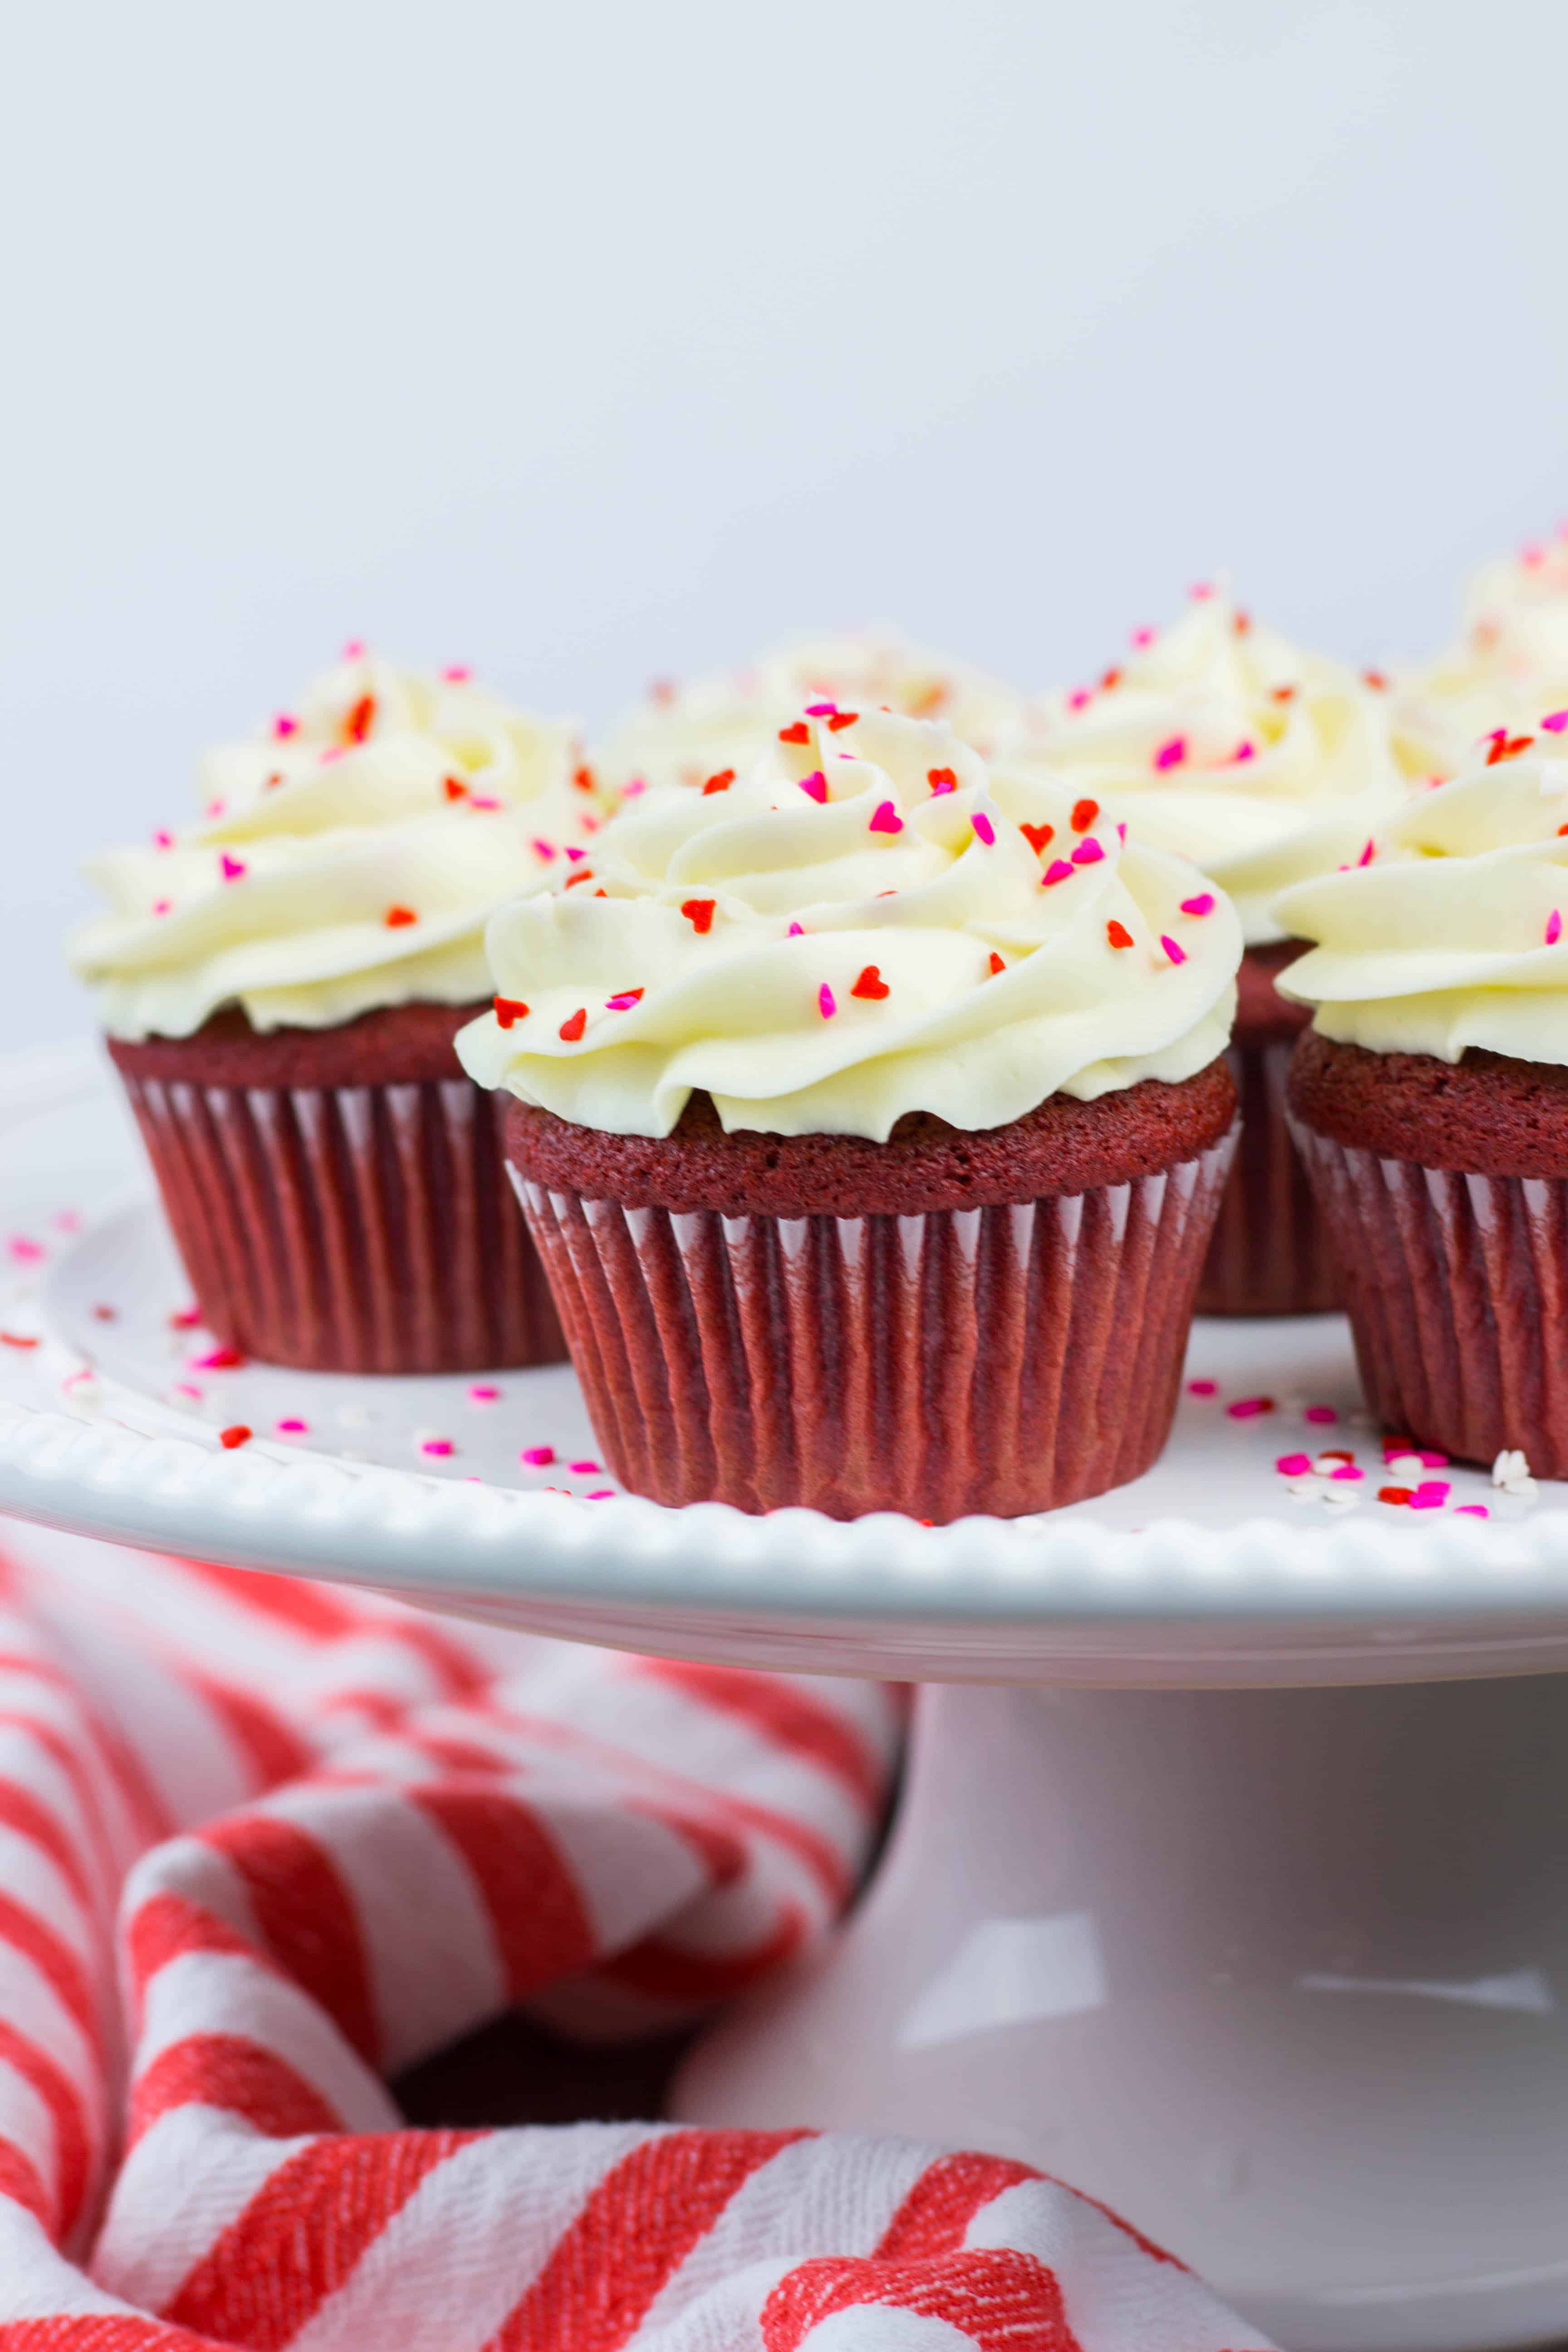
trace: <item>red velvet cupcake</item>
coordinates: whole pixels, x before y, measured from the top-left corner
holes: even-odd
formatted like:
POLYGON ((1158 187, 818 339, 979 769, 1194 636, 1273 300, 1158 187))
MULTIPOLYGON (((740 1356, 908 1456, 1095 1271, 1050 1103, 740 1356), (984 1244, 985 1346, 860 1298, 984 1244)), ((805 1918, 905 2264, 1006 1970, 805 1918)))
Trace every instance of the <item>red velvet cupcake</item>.
POLYGON ((1319 1312, 1341 1304, 1333 1252, 1284 1123, 1284 1083, 1294 1037, 1306 1016, 1276 993, 1274 977, 1301 950, 1277 920, 1272 902, 1284 887, 1353 861, 1406 793, 1383 684, 1302 650, 1251 621, 1225 593, 1199 589, 1187 614, 1163 632, 1142 632, 1132 649, 1094 685, 1057 699, 1026 758, 1097 796, 1140 839, 1189 859, 1235 900, 1247 941, 1230 1058, 1244 1113, 1241 1140, 1198 1296, 1198 1312, 1223 1316, 1319 1312))
POLYGON ((489 999, 482 927, 496 903, 580 859, 598 807, 591 779, 574 772, 569 730, 511 710, 455 672, 433 681, 405 676, 354 653, 265 739, 215 753, 205 765, 205 823, 100 858, 94 869, 113 910, 77 936, 74 960, 99 993, 112 1056, 126 1084, 203 1319, 226 1347, 302 1369, 402 1373, 472 1370, 558 1360, 565 1349, 542 1273, 507 1183, 492 1102, 460 1070, 452 1036, 489 999))
POLYGON ((713 793, 658 791, 607 827, 594 847, 591 885, 506 908, 488 934, 500 1010, 462 1033, 458 1051, 474 1077, 511 1092, 507 1146, 605 1458, 625 1484, 671 1505, 718 1499, 752 1511, 806 1504, 842 1517, 889 1508, 928 1519, 1038 1511, 1103 1491, 1147 1469, 1168 1434, 1198 1275, 1232 1149, 1236 1094, 1223 1059, 1240 937, 1232 909, 1178 862, 1123 845, 1092 803, 1044 779, 999 781, 943 727, 825 706, 785 724, 777 761, 713 793))
POLYGON ((1372 864, 1287 893, 1280 913, 1317 946, 1286 974, 1284 987, 1319 1010, 1297 1048, 1289 1087, 1289 1115, 1322 1211, 1335 1231, 1347 1269, 1347 1302, 1367 1398, 1384 1423, 1423 1444, 1481 1463, 1519 1449, 1539 1476, 1568 1476, 1568 1369, 1561 1344, 1568 1295, 1568 845, 1564 833, 1568 765, 1555 752, 1556 712, 1539 741, 1500 735, 1491 758, 1416 803, 1381 837, 1372 864))

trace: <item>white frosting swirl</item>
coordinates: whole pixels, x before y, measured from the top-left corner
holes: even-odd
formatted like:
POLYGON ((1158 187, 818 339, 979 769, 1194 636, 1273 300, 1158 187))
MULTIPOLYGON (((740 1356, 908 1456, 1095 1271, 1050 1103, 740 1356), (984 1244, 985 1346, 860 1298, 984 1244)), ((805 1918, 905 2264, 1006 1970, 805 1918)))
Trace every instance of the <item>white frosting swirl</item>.
POLYGON ((1284 993, 1317 1006, 1314 1026, 1331 1038, 1381 1052, 1415 1051, 1456 1063, 1471 1045, 1537 1061, 1568 1064, 1568 737, 1547 730, 1518 755, 1472 762, 1460 776, 1412 802, 1379 838, 1371 863, 1302 884, 1283 895, 1278 911, 1292 932, 1317 943, 1276 982, 1284 993))
POLYGON ((966 1130, 1005 1126, 1058 1091, 1088 1099, 1148 1077, 1184 1080, 1223 1051, 1231 1027, 1241 935, 1233 908, 1188 866, 1130 841, 1079 794, 1049 776, 997 778, 946 726, 868 711, 851 723, 809 720, 749 778, 712 793, 665 788, 615 818, 597 839, 586 877, 498 912, 487 935, 500 1008, 462 1031, 458 1050, 471 1076, 581 1125, 634 1136, 668 1134, 694 1089, 710 1093, 725 1129, 859 1135, 884 1141, 903 1113, 924 1109, 966 1130))
POLYGON ((1466 593, 1462 638, 1433 663, 1403 675, 1396 697, 1395 723, 1409 765, 1432 776, 1449 776, 1468 763, 1479 741, 1500 724, 1515 733, 1529 730, 1543 713, 1568 707, 1568 531, 1549 543, 1527 546, 1517 557, 1499 559, 1479 569, 1466 593))
POLYGON ((205 820, 187 830, 103 854, 89 866, 111 910, 80 928, 70 944, 74 966, 98 991, 104 1025, 118 1037, 187 1036, 220 1007, 237 1003, 257 1029, 331 1026, 369 1009, 420 1000, 462 1004, 490 993, 482 942, 485 920, 501 900, 547 881, 587 839, 608 804, 573 759, 573 727, 515 709, 456 670, 430 679, 355 656, 327 676, 266 737, 215 750, 202 764, 205 820))
POLYGON ((778 730, 816 700, 830 701, 844 709, 888 709, 907 716, 944 720, 964 740, 987 756, 1028 722, 1028 699, 1016 689, 954 657, 920 646, 886 626, 837 635, 792 639, 764 650, 743 671, 718 674, 657 689, 627 715, 595 757, 595 767, 616 790, 628 783, 701 785, 708 776, 728 766, 743 774, 771 749, 778 730))
POLYGON ((1053 698, 1037 746, 1005 754, 1004 765, 1050 769, 1097 797, 1142 840, 1188 858, 1235 898, 1249 946, 1286 937, 1270 909, 1275 895, 1289 883, 1352 858, 1403 796, 1405 785, 1394 756, 1384 694, 1353 674, 1252 625, 1224 593, 1208 592, 1170 629, 1147 638, 1096 688, 1053 698))

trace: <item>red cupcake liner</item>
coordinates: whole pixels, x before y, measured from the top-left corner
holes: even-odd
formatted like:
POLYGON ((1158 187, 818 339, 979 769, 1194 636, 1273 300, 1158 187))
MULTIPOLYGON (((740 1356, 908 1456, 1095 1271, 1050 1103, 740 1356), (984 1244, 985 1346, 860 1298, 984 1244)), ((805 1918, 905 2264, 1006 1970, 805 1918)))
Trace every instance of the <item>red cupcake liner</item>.
POLYGON ((498 1102, 466 1078, 320 1088, 210 1087, 121 1072, 203 1320, 222 1344, 266 1361, 308 1370, 392 1373, 439 1372, 520 1366, 560 1360, 566 1352, 547 1283, 505 1180, 498 1102))
POLYGON ((1090 1496, 1138 1476, 1159 1454, 1173 1419, 1198 1273, 1235 1144, 1235 1130, 1197 1158, 1127 1183, 1012 1206, 865 1217, 679 1214, 544 1188, 521 1174, 514 1179, 557 1303, 602 1452, 623 1485, 669 1506, 717 1499, 752 1513, 798 1504, 843 1518, 886 1508, 936 1522, 979 1511, 1016 1517, 1090 1496))
POLYGON ((1294 1041, 1278 1038, 1260 1043, 1235 1040, 1226 1055, 1237 1085, 1243 1121, 1240 1140, 1198 1289, 1196 1312, 1222 1316, 1307 1314, 1339 1309, 1344 1303, 1342 1281, 1330 1234, 1289 1131, 1285 1112, 1285 1087, 1294 1041))
POLYGON ((1386 1428, 1461 1459, 1489 1465, 1502 1449, 1522 1449, 1537 1476, 1568 1476, 1568 1357, 1557 1342, 1568 1318, 1568 1180, 1470 1175, 1387 1158, 1335 1141, 1297 1120, 1292 1129, 1325 1215, 1334 1224, 1349 1275, 1346 1301, 1367 1402, 1386 1428))

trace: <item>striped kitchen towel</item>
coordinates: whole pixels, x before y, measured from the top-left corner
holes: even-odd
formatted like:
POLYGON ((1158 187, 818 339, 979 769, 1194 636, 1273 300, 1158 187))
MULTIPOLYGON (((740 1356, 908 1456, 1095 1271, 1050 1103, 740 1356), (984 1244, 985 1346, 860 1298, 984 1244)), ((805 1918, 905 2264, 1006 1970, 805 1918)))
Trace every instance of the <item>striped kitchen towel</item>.
POLYGON ((876 1685, 676 1664, 563 1646, 418 1615, 389 1601, 16 1529, 0 1579, 0 2352, 192 2352, 216 2345, 284 2352, 1215 2352, 1257 2340, 1179 2265, 1095 2203, 1015 2162, 872 2138, 611 2124, 471 2131, 405 2128, 384 2079, 514 2006, 584 2035, 647 2033, 711 2005, 822 1931, 851 1892, 874 1832, 897 1739, 897 1700, 876 1685))

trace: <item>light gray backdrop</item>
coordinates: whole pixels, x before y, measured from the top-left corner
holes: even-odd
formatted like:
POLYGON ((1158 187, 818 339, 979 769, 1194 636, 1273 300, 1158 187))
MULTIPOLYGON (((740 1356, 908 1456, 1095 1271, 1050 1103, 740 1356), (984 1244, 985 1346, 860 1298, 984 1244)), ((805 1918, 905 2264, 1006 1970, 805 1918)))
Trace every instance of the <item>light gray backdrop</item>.
POLYGON ((86 1017, 58 956, 84 850, 188 809, 195 751, 283 702, 350 633, 409 659, 466 659, 538 705, 606 717, 653 675, 734 657, 781 628, 884 615, 1035 684, 1081 673, 1222 565, 1260 614, 1358 658, 1418 650, 1447 629, 1464 570, 1568 509, 1568 162, 1563 136, 1568 9, 1450 0, 1135 0, 1066 8, 1053 0, 557 0, 53 1, 10 22, 0 168, 10 262, 0 394, 5 433, 0 1046, 62 1034, 86 1017))

